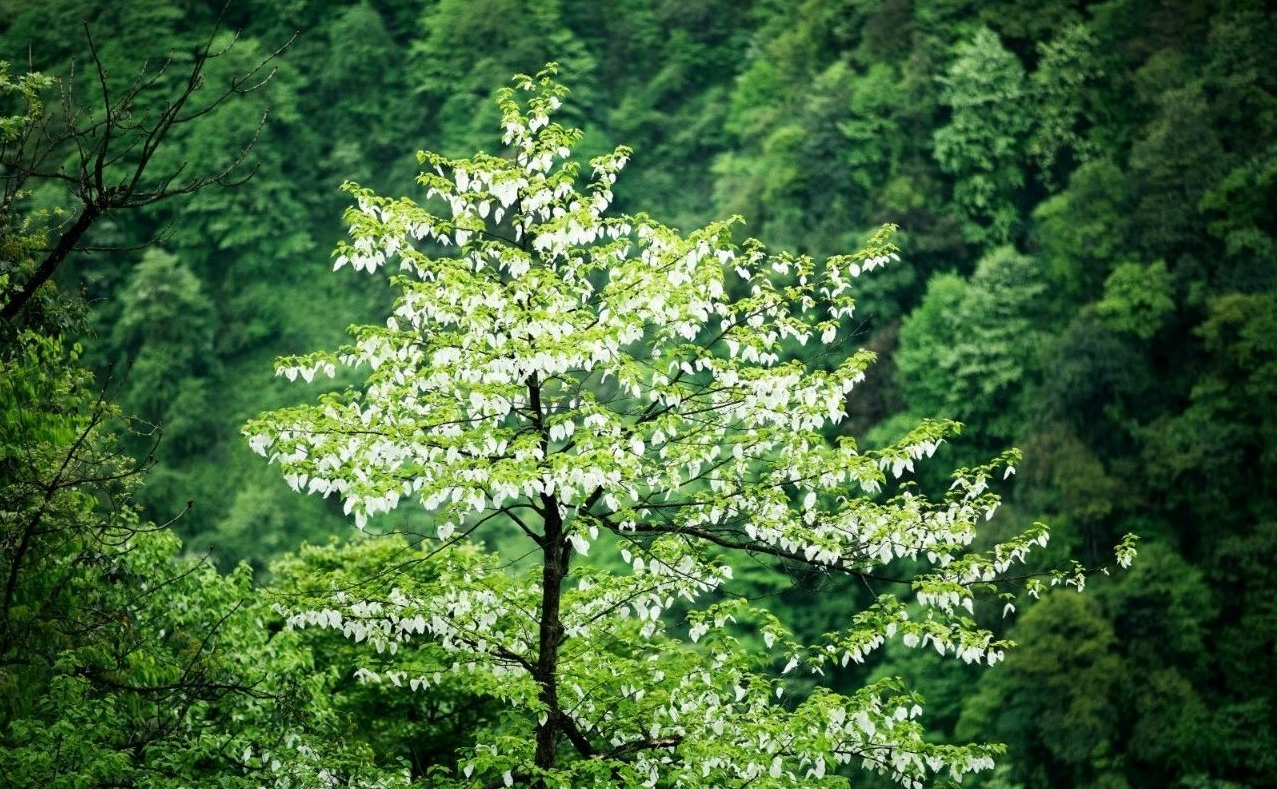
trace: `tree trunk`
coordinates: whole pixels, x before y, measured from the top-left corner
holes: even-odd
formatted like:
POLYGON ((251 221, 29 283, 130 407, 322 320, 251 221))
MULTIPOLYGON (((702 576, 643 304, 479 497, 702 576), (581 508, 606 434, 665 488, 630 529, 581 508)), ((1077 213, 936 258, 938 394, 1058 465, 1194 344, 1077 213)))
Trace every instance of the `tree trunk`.
POLYGON ((562 583, 568 572, 569 552, 557 501, 550 496, 542 496, 545 520, 543 578, 543 593, 540 614, 540 640, 537 664, 537 679, 541 686, 540 698, 546 709, 546 720, 538 725, 536 732, 535 764, 539 768, 547 770, 554 766, 560 725, 557 696, 557 673, 558 651, 563 632, 560 614, 562 583))
POLYGON ((39 287, 49 280, 60 265, 70 254, 90 227, 101 215, 98 209, 92 203, 84 206, 74 223, 61 237, 55 248, 51 250, 32 275, 22 286, 22 290, 13 294, 9 302, 0 309, 0 319, 11 322, 31 298, 39 287))

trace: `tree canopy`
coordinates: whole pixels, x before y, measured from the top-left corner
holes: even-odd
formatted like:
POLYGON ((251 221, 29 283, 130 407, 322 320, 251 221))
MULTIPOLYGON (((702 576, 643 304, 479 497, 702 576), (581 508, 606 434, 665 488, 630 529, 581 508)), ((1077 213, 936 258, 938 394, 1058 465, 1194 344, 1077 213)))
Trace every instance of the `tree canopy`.
MULTIPOLYGON (((840 765, 852 763, 912 787, 942 772, 954 777, 992 767, 996 745, 940 745, 925 739, 918 696, 889 677, 846 695, 816 685, 793 695, 792 670, 818 678, 862 662, 889 638, 971 663, 996 664, 1008 645, 972 618, 976 596, 992 594, 1013 611, 1015 595, 1002 587, 1049 534, 1041 524, 990 545, 973 545, 1000 502, 989 483, 1014 472, 1015 452, 954 474, 948 491, 932 497, 900 479, 956 432, 956 423, 928 419, 886 447, 863 451, 837 428, 873 354, 840 351, 854 310, 854 281, 897 257, 888 226, 859 252, 822 261, 731 241, 732 219, 683 234, 643 214, 609 213, 614 187, 632 152, 624 146, 589 161, 591 177, 582 189, 572 149, 582 133, 556 122, 566 92, 550 68, 497 94, 504 141, 515 157, 419 155, 426 200, 387 198, 348 183, 350 240, 338 245, 335 268, 372 272, 391 267, 398 295, 385 325, 352 326, 353 343, 334 351, 280 359, 277 374, 309 382, 348 368, 367 370, 365 382, 320 397, 317 404, 271 411, 245 428, 254 449, 279 465, 294 490, 339 497, 359 525, 412 499, 433 514, 435 547, 419 562, 430 578, 375 598, 342 591, 325 608, 293 611, 290 623, 332 628, 379 651, 411 653, 365 675, 420 691, 460 671, 470 689, 506 702, 511 713, 474 730, 472 744, 430 768, 435 785, 484 786, 495 779, 544 786, 806 786, 842 784, 840 765), (772 613, 732 593, 733 565, 751 554, 809 572, 846 575, 889 587, 817 640, 803 641, 772 613), (501 526, 521 530, 535 559, 510 567, 474 542, 501 526), (745 627, 759 628, 767 649, 742 649, 745 627), (586 558, 596 548, 622 557, 623 569, 586 558), (809 345, 826 348, 823 368, 796 353, 809 345), (666 616, 681 610, 687 635, 666 616)), ((1076 566, 1046 577, 1081 588, 1086 575, 1076 566)), ((1123 565, 1134 555, 1130 538, 1118 550, 1123 565)))

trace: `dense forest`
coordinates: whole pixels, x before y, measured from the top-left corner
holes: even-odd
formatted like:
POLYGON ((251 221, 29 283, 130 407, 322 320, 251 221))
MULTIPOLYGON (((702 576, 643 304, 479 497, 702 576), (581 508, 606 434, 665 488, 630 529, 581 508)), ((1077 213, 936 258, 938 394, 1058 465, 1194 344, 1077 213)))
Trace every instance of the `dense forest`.
MULTIPOLYGON (((839 429, 869 447, 886 447, 924 419, 954 419, 964 426, 917 475, 920 488, 943 488, 948 472, 1018 447, 1024 456, 988 540, 1006 539, 1044 521, 1053 537, 1034 565, 1102 565, 1126 532, 1140 535, 1140 556, 1129 571, 1090 577, 1085 595, 1066 589, 1017 599, 1014 616, 977 618, 1017 646, 999 666, 983 669, 890 642, 840 688, 898 675, 922 693, 933 743, 1006 742, 995 771, 965 779, 977 786, 1218 789, 1277 786, 1277 170, 1277 7, 1259 0, 795 0, 350 0, 255 0, 134 2, 0 0, 0 94, 6 190, 0 212, 0 300, 11 302, 83 207, 62 163, 78 161, 73 139, 17 180, 10 152, 34 113, 101 115, 103 96, 157 75, 122 112, 142 117, 181 95, 193 66, 205 72, 189 106, 208 110, 170 127, 147 168, 177 195, 103 210, 49 280, 0 326, 0 559, 0 785, 19 787, 261 786, 287 750, 285 786, 432 784, 454 751, 505 714, 488 686, 446 676, 419 694, 361 680, 361 647, 336 632, 286 627, 287 612, 338 587, 394 595, 398 586, 436 582, 384 573, 435 528, 421 508, 404 506, 357 531, 337 500, 298 495, 247 445, 245 422, 305 398, 274 372, 274 358, 338 345, 350 324, 384 322, 393 296, 389 278, 334 272, 331 252, 348 233, 346 181, 392 196, 418 194, 419 148, 452 157, 504 151, 496 90, 555 61, 568 88, 561 120, 584 131, 573 155, 583 162, 625 144, 635 152, 617 182, 615 209, 688 230, 740 214, 736 236, 815 258, 858 251, 893 224, 900 259, 857 280, 853 343, 877 354, 839 429)), ((813 638, 869 599, 862 588, 807 576, 770 593, 770 609, 813 638)), ((517 539, 496 535, 485 549, 517 564, 517 539)), ((741 568, 745 588, 772 589, 770 570, 741 568)), ((106 166, 136 165, 137 147, 106 166)))

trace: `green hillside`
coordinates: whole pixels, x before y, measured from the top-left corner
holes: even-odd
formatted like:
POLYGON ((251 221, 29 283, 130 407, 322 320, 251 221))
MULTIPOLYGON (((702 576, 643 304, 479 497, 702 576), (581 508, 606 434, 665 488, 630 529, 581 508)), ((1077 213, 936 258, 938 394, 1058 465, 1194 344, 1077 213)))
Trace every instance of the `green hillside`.
MULTIPOLYGON (((572 156, 583 163, 624 144, 635 152, 617 184, 615 212, 642 213, 685 232, 739 214, 735 237, 818 258, 860 250, 883 224, 898 225, 899 261, 857 279, 853 345, 878 354, 839 428, 868 448, 886 446, 924 419, 956 419, 964 427, 918 475, 920 489, 942 489, 950 471, 1019 447, 1024 458, 988 540, 1005 539, 1043 521, 1054 536, 1032 567, 1103 564, 1126 532, 1141 535, 1140 557, 1130 571, 1028 599, 1007 620, 982 610, 977 622, 1022 645, 988 671, 891 643, 848 682, 900 675, 927 697, 927 727, 934 742, 1004 741, 1008 754, 972 785, 1034 789, 1220 789, 1277 786, 1277 187, 1277 9, 1262 1, 964 2, 960 0, 614 0, 234 0, 217 29, 200 99, 234 83, 227 101, 172 129, 149 165, 151 173, 232 174, 191 194, 104 213, 25 311, 6 321, 2 456, 9 504, 0 543, 22 629, 6 619, 0 689, 0 781, 15 786, 239 786, 198 779, 248 742, 239 726, 269 730, 288 714, 225 690, 219 677, 267 668, 299 686, 316 746, 341 740, 330 756, 360 769, 410 767, 410 779, 431 787, 431 766, 480 721, 501 717, 491 697, 450 678, 425 702, 378 695, 351 679, 353 644, 309 630, 278 643, 280 595, 318 593, 326 574, 352 579, 390 548, 360 537, 337 499, 298 495, 250 449, 241 428, 261 412, 311 400, 274 373, 275 357, 338 346, 350 324, 384 322, 395 291, 386 278, 333 270, 332 250, 347 234, 345 181, 388 195, 420 196, 418 149, 453 157, 505 153, 495 95, 515 73, 534 73, 553 60, 570 92, 559 120, 585 131, 572 156), (117 498, 132 501, 101 522, 146 536, 131 565, 55 560, 33 581, 23 570, 22 512, 87 523, 117 498), (193 612, 181 637, 114 620, 71 659, 64 651, 84 630, 45 628, 40 617, 125 607, 120 577, 161 578, 177 561, 191 567, 165 606, 193 612), (137 642, 104 677, 123 686, 124 664, 162 685, 186 682, 199 661, 198 723, 165 729, 166 697, 129 697, 94 721, 92 693, 58 681, 129 638, 137 642), (66 501, 29 481, 56 467, 57 449, 89 433, 114 447, 88 465, 143 464, 119 492, 84 492, 66 501), (203 647, 197 609, 237 599, 217 649, 203 647), (144 748, 93 745, 140 718, 162 721, 144 748), (152 747, 182 754, 134 775, 120 766, 152 747), (61 655, 36 680, 19 672, 28 654, 61 655), (267 59, 263 82, 229 83, 267 59), (20 604, 26 593, 62 601, 50 609, 20 604), (39 754, 65 740, 82 745, 51 759, 39 754)), ((15 79, 34 71, 62 79, 40 91, 48 113, 100 111, 102 90, 126 91, 144 66, 170 65, 127 111, 141 117, 175 94, 218 21, 219 3, 0 0, 0 59, 9 62, 0 114, 19 130, 26 100, 15 79)), ((78 162, 74 144, 61 144, 0 208, 0 288, 17 286, 81 208, 64 177, 78 162)), ((854 582, 825 586, 808 578, 771 600, 800 635, 816 637, 867 595, 854 582)), ((417 540, 436 531, 426 511, 404 505, 369 528, 417 540)), ((488 541, 495 552, 517 559, 514 537, 488 541)))

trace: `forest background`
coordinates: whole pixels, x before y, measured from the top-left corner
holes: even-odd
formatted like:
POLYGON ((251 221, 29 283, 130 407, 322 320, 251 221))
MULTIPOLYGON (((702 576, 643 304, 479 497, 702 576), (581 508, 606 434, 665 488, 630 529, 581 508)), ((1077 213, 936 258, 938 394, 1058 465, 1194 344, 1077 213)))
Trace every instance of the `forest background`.
MULTIPOLYGON (((1009 533, 1040 519, 1054 526, 1053 556, 1094 561, 1129 530, 1143 535, 1142 557, 1129 575, 1096 581, 1091 595, 1058 592, 1024 608, 1006 632, 1026 645, 986 674, 895 648, 867 672, 905 675, 927 693, 929 722, 939 737, 1007 741, 1006 766, 984 784, 1037 787, 1277 786, 1277 226, 1277 14, 1269 2, 857 0, 815 2, 514 0, 235 1, 223 24, 244 33, 209 76, 245 71, 300 30, 269 84, 174 132, 159 156, 207 173, 228 165, 265 116, 246 183, 103 218, 86 243, 135 251, 74 256, 56 277, 62 293, 83 295, 90 307, 77 336, 100 380, 117 380, 119 407, 164 429, 144 484, 134 492, 149 519, 173 522, 188 555, 211 554, 225 572, 246 561, 262 583, 303 583, 305 563, 335 562, 336 546, 276 562, 303 544, 354 538, 338 504, 297 496, 247 448, 239 426, 262 410, 291 402, 271 365, 275 356, 335 345, 349 323, 381 320, 389 289, 329 271, 328 253, 343 235, 344 179, 390 194, 413 194, 419 147, 457 156, 501 149, 491 94, 511 77, 557 60, 572 91, 568 119, 585 129, 584 158, 626 143, 638 151, 618 190, 618 205, 684 228, 736 213, 769 245, 818 256, 853 250, 881 223, 898 223, 903 262, 860 281, 860 342, 880 359, 852 400, 848 432, 875 442, 926 416, 965 422, 964 438, 942 450, 950 467, 1017 445, 1025 458, 1000 526, 1009 533)), ((109 74, 133 74, 142 58, 195 52, 213 26, 220 3, 0 1, 0 54, 15 70, 60 74, 89 61, 82 25, 87 20, 109 74)), ((426 760, 433 717, 420 709, 401 727, 372 721, 386 710, 364 702, 348 705, 381 760, 426 760)), ((775 601, 813 633, 846 610, 838 595, 799 582, 775 601)), ((66 198, 58 183, 36 184, 28 209, 55 211, 66 198)), ((387 530, 423 531, 420 515, 396 515, 387 530)), ((131 452, 144 457, 150 438, 124 438, 131 452)), ((215 583, 248 584, 243 569, 215 583)))

